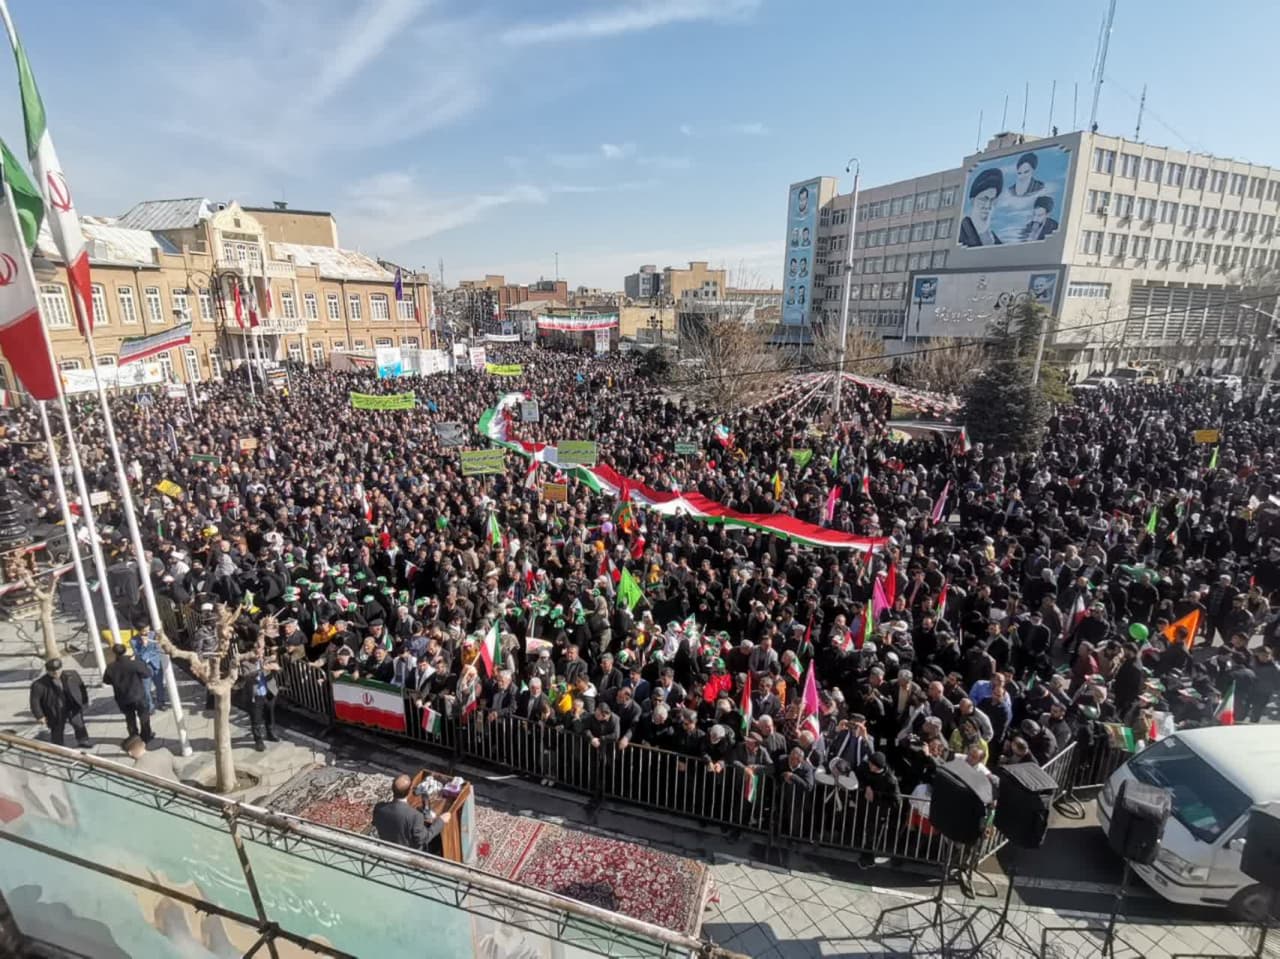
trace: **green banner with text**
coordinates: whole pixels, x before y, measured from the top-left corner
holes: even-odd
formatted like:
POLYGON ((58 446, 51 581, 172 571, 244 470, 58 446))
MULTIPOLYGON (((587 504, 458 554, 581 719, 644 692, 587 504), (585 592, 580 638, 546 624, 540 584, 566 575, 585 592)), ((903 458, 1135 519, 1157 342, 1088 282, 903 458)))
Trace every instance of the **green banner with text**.
POLYGON ((352 408, 366 410, 408 410, 416 407, 416 395, 412 393, 403 393, 387 395, 375 395, 352 392, 349 395, 352 408))

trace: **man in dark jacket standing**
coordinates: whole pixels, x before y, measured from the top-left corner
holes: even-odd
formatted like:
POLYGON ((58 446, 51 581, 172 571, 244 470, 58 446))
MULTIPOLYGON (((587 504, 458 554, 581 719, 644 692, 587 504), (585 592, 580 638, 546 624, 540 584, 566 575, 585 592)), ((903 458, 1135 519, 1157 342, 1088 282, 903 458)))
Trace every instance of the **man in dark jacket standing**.
POLYGON ((37 720, 45 723, 50 732, 51 743, 62 745, 64 741, 65 725, 70 722, 79 747, 87 747, 92 744, 83 717, 83 708, 88 702, 87 690, 76 671, 63 671, 61 659, 53 658, 45 663, 45 673, 32 684, 30 692, 30 710, 37 720))
POLYGON ((146 684, 151 676, 149 668, 139 660, 128 656, 125 645, 119 643, 112 648, 115 660, 108 665, 103 675, 103 682, 113 688, 114 699, 124 716, 129 736, 141 736, 144 743, 149 743, 154 737, 151 727, 146 702, 146 684))

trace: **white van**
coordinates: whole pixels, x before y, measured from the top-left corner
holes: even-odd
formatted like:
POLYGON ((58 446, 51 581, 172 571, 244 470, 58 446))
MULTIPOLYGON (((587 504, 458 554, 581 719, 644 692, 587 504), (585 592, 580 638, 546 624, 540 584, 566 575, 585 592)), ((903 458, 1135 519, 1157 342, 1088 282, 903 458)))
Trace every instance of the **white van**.
POLYGON ((1280 801, 1280 725, 1215 726, 1181 731, 1148 747, 1114 772, 1097 800, 1098 818, 1104 830, 1108 830, 1119 784, 1130 779, 1172 790, 1172 810, 1154 866, 1132 865, 1135 872, 1154 890, 1172 902, 1226 907, 1246 921, 1261 921, 1271 904, 1271 891, 1239 871, 1250 809, 1280 801))

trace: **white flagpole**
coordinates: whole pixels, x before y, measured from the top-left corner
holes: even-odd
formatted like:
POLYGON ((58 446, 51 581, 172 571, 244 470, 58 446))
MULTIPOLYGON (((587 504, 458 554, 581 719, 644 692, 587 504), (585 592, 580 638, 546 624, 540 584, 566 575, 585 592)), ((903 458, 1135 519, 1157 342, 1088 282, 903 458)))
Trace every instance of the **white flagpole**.
MULTIPOLYGON (((68 503, 62 473, 49 423, 45 401, 34 401, 40 412, 41 423, 48 448, 55 489, 68 539, 68 543, 77 580, 87 626, 91 635, 95 663, 99 671, 99 686, 106 667, 99 631, 80 551, 76 527, 68 503)), ((104 597, 104 605, 110 608, 110 598, 106 591, 105 579, 99 579, 99 588, 104 597)), ((84 512, 89 512, 86 504, 84 512)))

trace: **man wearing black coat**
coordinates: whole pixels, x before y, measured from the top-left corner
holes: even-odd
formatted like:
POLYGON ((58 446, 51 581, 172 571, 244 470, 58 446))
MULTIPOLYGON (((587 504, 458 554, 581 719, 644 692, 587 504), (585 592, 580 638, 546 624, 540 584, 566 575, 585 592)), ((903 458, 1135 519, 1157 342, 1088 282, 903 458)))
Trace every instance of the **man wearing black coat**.
POLYGON ((127 655, 126 648, 122 643, 112 647, 114 659, 107 667, 103 675, 104 684, 112 686, 115 701, 125 718, 129 736, 141 736, 144 743, 149 743, 154 736, 151 727, 146 702, 146 682, 152 677, 146 664, 127 655))
POLYGON ((45 663, 45 673, 32 684, 30 692, 30 710, 37 720, 45 723, 50 732, 50 741, 57 745, 63 745, 66 723, 71 724, 78 746, 86 747, 92 744, 83 717, 83 708, 88 702, 87 690, 76 671, 63 671, 61 659, 53 658, 45 663))
POLYGON ((412 781, 408 775, 399 775, 392 783, 393 800, 376 804, 373 811, 373 825, 379 839, 418 851, 428 851, 439 854, 441 843, 439 838, 451 815, 447 812, 435 817, 428 826, 422 813, 407 803, 412 781))
POLYGON ((1138 662, 1138 650, 1135 644, 1126 643, 1123 649, 1123 660, 1113 681, 1113 690, 1117 711, 1122 715, 1126 714, 1129 708, 1141 693, 1145 685, 1145 675, 1138 662))

